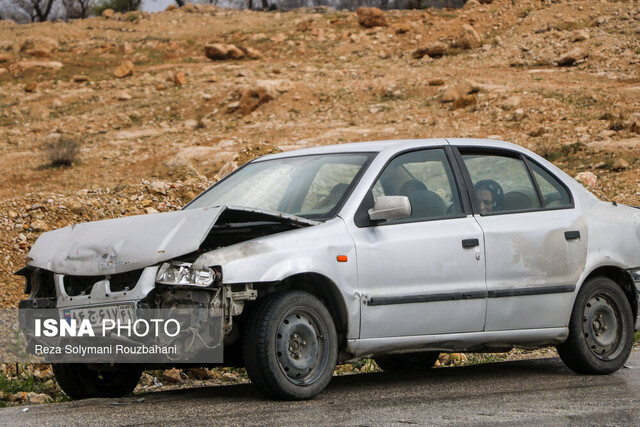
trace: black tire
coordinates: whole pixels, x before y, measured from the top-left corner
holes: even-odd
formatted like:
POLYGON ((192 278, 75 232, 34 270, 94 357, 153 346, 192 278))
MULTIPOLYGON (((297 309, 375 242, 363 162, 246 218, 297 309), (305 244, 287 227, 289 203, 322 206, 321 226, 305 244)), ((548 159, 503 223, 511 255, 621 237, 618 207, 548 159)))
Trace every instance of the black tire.
POLYGON ((431 369, 438 359, 440 353, 436 352, 420 352, 418 353, 411 353, 387 356, 375 357, 374 360, 383 371, 388 372, 419 371, 425 371, 431 369))
POLYGON ((75 400, 79 399, 103 397, 111 398, 116 397, 121 397, 131 393, 139 382, 142 370, 134 365, 122 364, 113 366, 109 365, 63 364, 52 364, 54 374, 58 383, 64 392, 70 397, 75 400))
POLYGON ((574 371, 581 374, 608 374, 616 371, 625 363, 629 356, 634 340, 633 331, 634 327, 632 311, 629 302, 621 288, 613 281, 604 277, 595 277, 584 284, 576 299, 569 323, 569 336, 565 342, 557 346, 558 353, 565 364, 574 371))
POLYGON ((267 397, 285 400, 303 400, 312 398, 323 390, 328 384, 333 374, 337 358, 337 337, 333 320, 327 308, 315 297, 307 292, 297 291, 288 291, 271 295, 259 303, 250 317, 243 339, 243 356, 249 377, 257 389, 267 397))

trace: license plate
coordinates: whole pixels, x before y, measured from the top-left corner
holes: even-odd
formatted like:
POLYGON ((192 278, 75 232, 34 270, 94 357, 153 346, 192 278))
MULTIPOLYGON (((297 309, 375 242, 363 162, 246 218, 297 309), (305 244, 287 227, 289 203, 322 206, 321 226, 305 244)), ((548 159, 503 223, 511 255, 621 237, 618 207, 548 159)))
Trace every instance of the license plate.
POLYGON ((79 325, 84 319, 88 319, 92 327, 102 327, 105 319, 111 320, 119 324, 133 323, 135 320, 133 304, 119 304, 117 305, 110 305, 71 309, 67 309, 63 310, 64 318, 68 323, 72 319, 76 319, 76 324, 79 325))

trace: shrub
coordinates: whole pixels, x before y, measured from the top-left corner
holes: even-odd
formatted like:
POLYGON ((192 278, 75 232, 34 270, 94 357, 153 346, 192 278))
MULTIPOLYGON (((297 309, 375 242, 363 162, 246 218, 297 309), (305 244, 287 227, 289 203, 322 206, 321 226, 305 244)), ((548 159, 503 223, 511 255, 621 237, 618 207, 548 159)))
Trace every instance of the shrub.
POLYGON ((76 140, 68 138, 61 138, 57 141, 46 145, 44 149, 45 154, 50 163, 50 165, 55 167, 66 166, 70 166, 77 161, 80 150, 80 145, 76 140))
POLYGON ((609 120, 609 129, 611 130, 618 131, 623 130, 627 128, 626 117, 624 113, 621 112, 616 115, 613 115, 609 120))

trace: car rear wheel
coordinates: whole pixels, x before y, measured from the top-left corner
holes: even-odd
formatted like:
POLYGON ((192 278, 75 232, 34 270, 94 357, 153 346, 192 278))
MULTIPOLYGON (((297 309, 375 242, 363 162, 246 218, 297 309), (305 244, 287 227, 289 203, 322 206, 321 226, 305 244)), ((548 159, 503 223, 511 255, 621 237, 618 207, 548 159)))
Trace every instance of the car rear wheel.
POLYGON ((117 365, 59 364, 52 364, 54 374, 59 385, 66 394, 73 399, 78 399, 102 397, 120 397, 131 393, 135 388, 141 376, 142 372, 140 368, 134 365, 123 364, 117 365))
POLYGON ((265 396, 285 400, 302 400, 312 398, 325 388, 333 375, 337 358, 337 336, 332 318, 326 307, 313 295, 300 291, 290 291, 271 295, 259 304, 253 312, 244 335, 243 356, 249 377, 258 390, 265 396))
POLYGON ((373 359, 383 371, 387 372, 418 371, 430 370, 439 358, 439 352, 420 352, 418 353, 410 353, 397 355, 377 357, 373 359))
POLYGON ((575 372, 585 374, 607 374, 618 370, 628 359, 633 343, 633 315, 629 302, 621 288, 613 281, 604 277, 596 277, 585 283, 577 296, 570 321, 568 339, 562 344, 557 346, 558 353, 565 364, 575 372))

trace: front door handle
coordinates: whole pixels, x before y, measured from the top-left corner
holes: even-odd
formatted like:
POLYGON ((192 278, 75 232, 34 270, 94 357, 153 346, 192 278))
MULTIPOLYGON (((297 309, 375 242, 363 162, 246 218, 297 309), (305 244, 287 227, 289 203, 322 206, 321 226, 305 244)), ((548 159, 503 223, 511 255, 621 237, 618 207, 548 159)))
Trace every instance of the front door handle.
POLYGON ((580 236, 580 231, 576 230, 572 230, 574 231, 567 231, 564 233, 565 237, 566 240, 568 241, 580 239, 581 235, 580 236))
POLYGON ((473 248, 479 246, 479 239, 475 238, 471 238, 473 239, 463 239, 462 242, 462 247, 465 249, 473 248))

